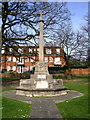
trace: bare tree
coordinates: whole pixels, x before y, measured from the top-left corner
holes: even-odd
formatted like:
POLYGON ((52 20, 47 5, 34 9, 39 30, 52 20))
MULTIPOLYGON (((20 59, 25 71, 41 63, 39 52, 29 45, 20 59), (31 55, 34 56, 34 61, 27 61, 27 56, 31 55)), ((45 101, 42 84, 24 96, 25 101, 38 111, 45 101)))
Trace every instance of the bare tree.
POLYGON ((71 20, 67 20, 67 21, 63 23, 60 27, 60 28, 56 33, 55 39, 57 39, 56 42, 56 44, 62 47, 63 47, 64 50, 66 54, 66 60, 68 67, 69 74, 69 78, 71 78, 70 74, 71 70, 71 62, 72 62, 71 60, 72 58, 80 60, 85 59, 87 54, 88 39, 88 35, 82 30, 80 30, 76 32, 73 31, 72 26, 71 20))
MULTIPOLYGON (((86 61, 89 67, 90 66, 90 62, 89 61, 90 60, 90 47, 89 47, 89 44, 90 44, 90 14, 88 10, 88 16, 85 16, 84 20, 85 20, 85 24, 81 26, 82 35, 84 40, 85 40, 85 45, 84 45, 85 48, 84 48, 84 52, 83 53, 84 53, 84 56, 86 57, 86 61)), ((90 2, 89 5, 90 5, 90 2)), ((89 7, 90 7, 90 6, 89 7)), ((89 8, 90 9, 90 8, 89 8)))
MULTIPOLYGON (((66 6, 66 3, 60 2, 61 3, 54 2, 56 3, 50 2, 51 3, 47 2, 2 2, 2 4, 0 4, 0 6, 2 6, 2 41, 2 46, 6 46, 8 48, 12 48, 17 52, 20 57, 21 55, 18 51, 16 47, 13 46, 23 46, 21 45, 27 46, 34 45, 38 45, 39 33, 39 14, 42 9, 43 14, 44 13, 46 14, 43 16, 44 22, 44 36, 45 42, 49 40, 53 40, 52 35, 58 30, 60 25, 68 19, 70 18, 68 16, 69 12, 66 6)), ((17 55, 15 54, 11 53, 15 56, 17 55)), ((0 12, 1 14, 1 10, 0 12)))
POLYGON ((37 40, 39 35, 39 25, 38 20, 39 22, 39 13, 41 9, 45 14, 43 17, 44 21, 44 35, 47 36, 45 37, 50 36, 52 28, 57 28, 58 24, 60 24, 67 19, 68 19, 67 12, 68 14, 68 11, 65 6, 67 5, 64 3, 59 3, 39 2, 30 2, 32 3, 26 2, 3 2, 2 5, 2 44, 7 46, 18 45, 24 44, 24 46, 27 42, 30 46, 30 42, 32 44, 38 44, 37 40))

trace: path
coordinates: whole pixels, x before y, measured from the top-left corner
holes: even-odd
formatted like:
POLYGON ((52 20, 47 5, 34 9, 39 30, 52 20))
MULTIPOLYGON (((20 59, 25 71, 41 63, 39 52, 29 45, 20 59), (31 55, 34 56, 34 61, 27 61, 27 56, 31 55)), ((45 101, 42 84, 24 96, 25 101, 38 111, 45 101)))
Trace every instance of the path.
POLYGON ((30 116, 32 118, 38 118, 36 117, 43 118, 62 118, 60 114, 61 113, 59 113, 54 101, 51 99, 45 98, 41 97, 43 98, 37 98, 33 99, 32 104, 33 104, 30 116))
POLYGON ((62 118, 55 104, 56 103, 60 102, 74 98, 78 97, 83 96, 83 94, 76 91, 68 91, 68 93, 69 94, 65 95, 50 97, 28 97, 24 96, 16 95, 16 91, 15 90, 11 91, 7 91, 3 92, 2 96, 5 97, 14 99, 25 102, 31 104, 32 104, 32 108, 30 114, 30 118, 57 118, 59 120, 63 120, 59 118, 62 118))

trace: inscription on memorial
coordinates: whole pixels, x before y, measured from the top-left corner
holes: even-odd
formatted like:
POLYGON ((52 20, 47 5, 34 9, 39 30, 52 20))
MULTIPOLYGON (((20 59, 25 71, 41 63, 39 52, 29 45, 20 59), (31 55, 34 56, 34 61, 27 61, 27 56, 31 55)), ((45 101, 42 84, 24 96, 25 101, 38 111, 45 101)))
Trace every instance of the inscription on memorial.
POLYGON ((36 86, 36 88, 48 88, 48 82, 46 81, 37 81, 36 86))
POLYGON ((46 75, 38 75, 38 78, 42 79, 46 79, 46 75))

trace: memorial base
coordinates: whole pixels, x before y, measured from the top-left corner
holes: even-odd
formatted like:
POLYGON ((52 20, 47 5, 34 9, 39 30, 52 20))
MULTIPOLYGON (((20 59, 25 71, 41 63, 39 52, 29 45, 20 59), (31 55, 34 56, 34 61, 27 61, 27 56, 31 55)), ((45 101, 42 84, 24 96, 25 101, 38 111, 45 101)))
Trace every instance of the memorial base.
POLYGON ((44 89, 40 90, 40 89, 35 90, 23 89, 17 89, 17 93, 15 94, 20 95, 22 95, 31 97, 42 96, 56 96, 63 95, 67 94, 67 92, 66 88, 62 88, 60 89, 54 89, 56 90, 50 89, 44 89))
POLYGON ((43 63, 39 62, 38 62, 35 67, 35 71, 34 75, 31 75, 31 79, 20 80, 20 86, 15 89, 17 90, 16 93, 18 95, 23 95, 32 97, 33 96, 56 96, 60 95, 67 94, 67 89, 64 85, 63 87, 63 80, 61 79, 52 79, 52 77, 48 72, 48 67, 46 63, 42 62, 43 63))

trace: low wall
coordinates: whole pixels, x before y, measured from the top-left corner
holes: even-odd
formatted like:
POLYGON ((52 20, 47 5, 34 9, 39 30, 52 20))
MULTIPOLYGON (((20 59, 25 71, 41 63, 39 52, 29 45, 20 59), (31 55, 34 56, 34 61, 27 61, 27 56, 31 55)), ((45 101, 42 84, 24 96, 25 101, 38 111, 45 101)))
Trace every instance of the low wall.
MULTIPOLYGON (((76 69, 77 68, 73 69, 75 68, 71 69, 71 74, 74 75, 86 75, 90 74, 90 68, 84 68, 86 69, 82 68, 76 69)), ((65 72, 68 73, 68 70, 65 72)))
POLYGON ((12 77, 23 78, 23 79, 26 78, 30 78, 30 74, 24 74, 12 73, 11 74, 7 73, 2 73, 1 72, 0 77, 12 77))
MULTIPOLYGON (((82 69, 84 68, 74 69, 75 68, 71 69, 71 74, 74 75, 86 75, 90 74, 90 68, 88 68, 82 69)), ((25 78, 30 76, 30 74, 19 74, 11 73, 13 74, 2 73, 1 75, 0 73, 0 77, 12 77, 25 78)), ((54 76, 64 76, 68 74, 68 70, 66 70, 65 74, 61 73, 63 74, 51 74, 54 76)))
POLYGON ((2 87, 9 88, 15 88, 19 86, 20 82, 19 80, 17 81, 6 81, 2 82, 2 87))

